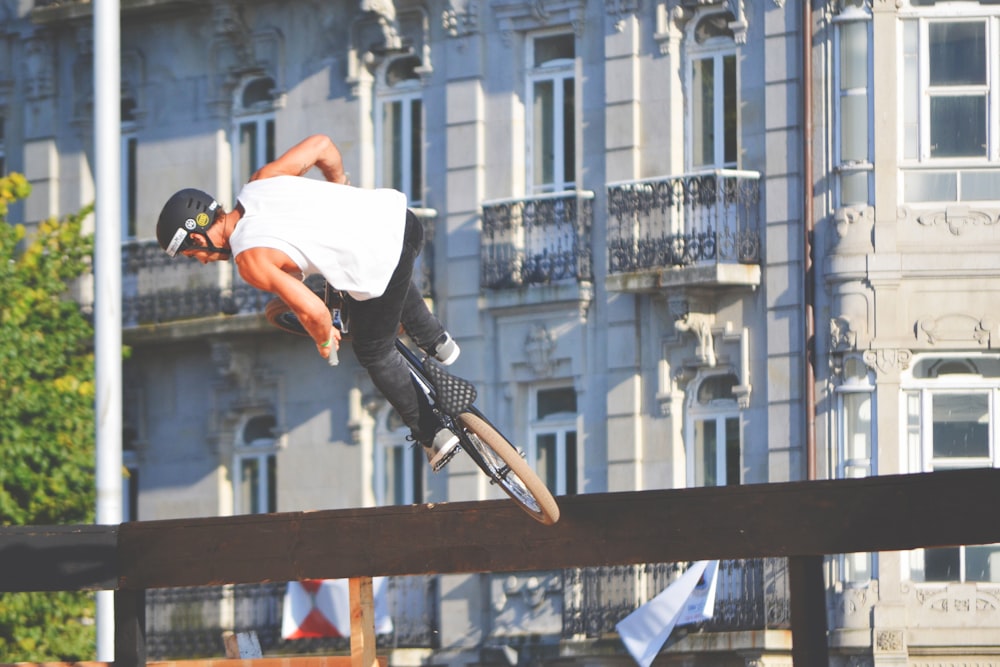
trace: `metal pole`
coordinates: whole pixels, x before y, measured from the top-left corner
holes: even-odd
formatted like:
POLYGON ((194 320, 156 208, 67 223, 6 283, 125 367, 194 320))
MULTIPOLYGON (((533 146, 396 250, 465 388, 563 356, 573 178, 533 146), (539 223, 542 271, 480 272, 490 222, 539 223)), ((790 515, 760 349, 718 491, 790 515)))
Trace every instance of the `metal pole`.
MULTIPOLYGON (((96 181, 95 214, 95 279, 94 290, 96 414, 96 519, 98 524, 119 524, 122 520, 122 404, 121 268, 120 67, 120 23, 119 0, 94 0, 94 113, 96 181)), ((114 662, 115 633, 114 591, 101 591, 97 594, 96 617, 97 644, 96 659, 103 662, 114 662)))

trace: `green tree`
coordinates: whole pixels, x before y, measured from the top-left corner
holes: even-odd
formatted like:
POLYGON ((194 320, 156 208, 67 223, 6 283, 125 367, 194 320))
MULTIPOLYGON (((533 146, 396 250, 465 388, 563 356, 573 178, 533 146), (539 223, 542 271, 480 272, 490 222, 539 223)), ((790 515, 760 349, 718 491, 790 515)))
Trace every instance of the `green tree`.
MULTIPOLYGON (((68 294, 69 284, 88 271, 93 241, 80 227, 90 208, 60 220, 43 221, 29 237, 23 226, 7 223, 8 205, 29 195, 30 187, 22 175, 13 174, 0 180, 0 405, 0 525, 49 525, 93 522, 94 504, 94 371, 92 346, 93 328, 68 294)), ((0 662, 59 660, 93 660, 95 638, 93 595, 81 592, 0 594, 0 662)))

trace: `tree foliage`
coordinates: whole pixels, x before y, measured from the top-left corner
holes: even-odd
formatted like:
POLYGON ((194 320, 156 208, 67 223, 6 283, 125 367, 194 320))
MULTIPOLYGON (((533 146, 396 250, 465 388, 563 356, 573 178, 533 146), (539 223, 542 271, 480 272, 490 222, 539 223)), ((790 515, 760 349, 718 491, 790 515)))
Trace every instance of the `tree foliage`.
MULTIPOLYGON (((22 176, 15 174, 0 179, 0 401, 0 525, 47 525, 92 522, 94 513, 94 398, 93 329, 69 294, 69 286, 89 269, 93 240, 82 232, 82 221, 90 212, 89 208, 63 219, 43 221, 30 236, 23 226, 7 223, 8 205, 29 195, 30 187, 22 176)), ((93 595, 76 592, 59 593, 1 594, 0 599, 0 662, 94 659, 93 595)))

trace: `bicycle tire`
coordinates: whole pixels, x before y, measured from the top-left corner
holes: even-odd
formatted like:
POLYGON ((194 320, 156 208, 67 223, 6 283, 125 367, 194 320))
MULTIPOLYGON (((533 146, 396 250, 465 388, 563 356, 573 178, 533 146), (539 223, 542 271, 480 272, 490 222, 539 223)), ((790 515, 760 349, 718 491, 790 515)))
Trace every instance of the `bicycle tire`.
POLYGON ((265 305, 264 314, 269 323, 286 332, 296 334, 302 336, 308 336, 308 334, 296 315, 286 303, 281 299, 276 297, 269 300, 265 305))
POLYGON ((473 413, 465 412, 458 416, 457 421, 464 429, 473 447, 477 448, 479 456, 472 456, 494 482, 530 516, 544 525, 551 525, 557 522, 560 516, 560 510, 549 489, 521 456, 519 451, 489 422, 473 413))

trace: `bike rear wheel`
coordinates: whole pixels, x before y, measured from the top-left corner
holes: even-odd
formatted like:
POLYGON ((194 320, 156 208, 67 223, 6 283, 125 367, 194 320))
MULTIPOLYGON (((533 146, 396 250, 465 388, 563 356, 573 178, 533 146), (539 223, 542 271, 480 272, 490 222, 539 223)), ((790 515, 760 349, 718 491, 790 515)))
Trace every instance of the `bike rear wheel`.
POLYGON ((458 416, 457 421, 463 427, 478 455, 473 457, 493 481, 497 484, 530 516, 544 525, 551 525, 557 522, 560 516, 560 510, 549 489, 521 456, 519 451, 489 422, 473 413, 465 412, 458 416))
POLYGON ((269 323, 287 332, 304 336, 309 335, 299 320, 297 316, 284 301, 276 297, 269 300, 265 305, 264 314, 269 323))

